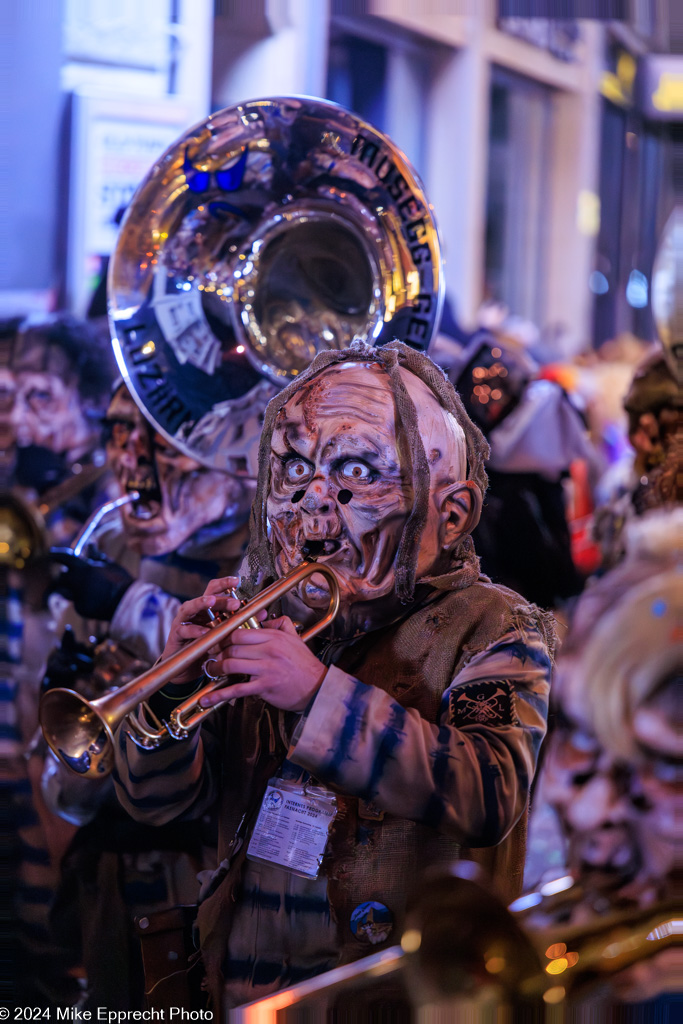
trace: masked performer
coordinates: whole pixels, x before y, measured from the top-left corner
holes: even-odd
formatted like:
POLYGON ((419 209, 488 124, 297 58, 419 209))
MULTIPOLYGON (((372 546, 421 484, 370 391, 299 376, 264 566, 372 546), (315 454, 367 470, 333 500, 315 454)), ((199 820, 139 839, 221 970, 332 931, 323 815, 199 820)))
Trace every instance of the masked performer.
MULTIPOLYGON (((94 698, 149 668, 161 652, 166 634, 182 600, 203 587, 214 575, 237 571, 247 544, 247 519, 254 489, 254 478, 208 469, 168 444, 147 422, 122 384, 113 395, 106 417, 108 459, 123 495, 138 492, 140 498, 121 507, 120 520, 97 535, 98 549, 78 558, 66 550, 58 556, 68 568, 56 585, 60 594, 74 601, 61 608, 60 622, 69 626, 60 649, 48 665, 47 685, 69 686, 94 698), (86 640, 94 634, 99 641, 94 648, 86 640)), ((43 775, 43 786, 50 808, 81 827, 66 855, 56 914, 64 943, 72 949, 75 961, 84 964, 87 983, 86 1005, 135 1010, 142 1002, 142 975, 138 939, 133 930, 133 918, 181 904, 195 904, 198 892, 197 872, 206 866, 207 847, 216 846, 211 830, 200 820, 192 830, 177 822, 159 830, 135 822, 118 806, 110 780, 80 780, 49 755, 43 775)), ((59 610, 60 599, 51 599, 54 610, 59 610)))
POLYGON ((565 916, 582 920, 622 905, 652 902, 669 894, 675 866, 682 864, 683 850, 675 824, 680 798, 681 727, 680 684, 683 656, 680 633, 683 517, 680 509, 653 513, 631 523, 626 531, 627 551, 625 559, 582 596, 558 663, 554 691, 557 725, 549 741, 536 799, 548 802, 557 814, 566 844, 566 864, 577 885, 562 898, 565 916))
MULTIPOLYGON (((538 749, 544 734, 552 635, 546 616, 514 594, 481 578, 469 535, 477 520, 485 484, 485 444, 444 375, 428 358, 394 342, 382 350, 356 345, 346 352, 326 353, 269 405, 261 441, 259 483, 252 514, 249 560, 251 585, 284 575, 312 552, 336 570, 341 590, 341 613, 315 654, 300 640, 289 616, 268 621, 266 630, 238 630, 215 658, 212 674, 247 674, 250 681, 217 691, 206 703, 239 698, 183 743, 169 742, 151 752, 137 745, 124 726, 117 736, 119 798, 132 815, 152 823, 196 815, 221 793, 219 867, 199 909, 203 960, 215 1000, 239 1004, 396 940, 420 868, 459 857, 463 847, 496 847, 479 852, 506 896, 518 890, 523 858, 524 817, 538 749), (279 866, 287 857, 269 827, 282 802, 318 822, 332 820, 328 850, 323 829, 289 824, 299 837, 293 844, 295 874, 279 866)), ((222 596, 230 580, 216 580, 203 597, 182 605, 170 633, 165 657, 205 630, 191 619, 209 607, 236 609, 236 600, 222 596)), ((284 611, 305 622, 328 598, 327 587, 315 577, 284 601, 284 611)), ((164 717, 164 700, 196 684, 180 676, 151 702, 164 717)))
MULTIPOLYGON (((557 813, 564 833, 569 874, 555 895, 523 897, 512 908, 524 910, 527 921, 536 927, 579 925, 587 951, 609 947, 610 927, 617 942, 626 934, 633 938, 633 964, 585 993, 586 1005, 594 1014, 606 1004, 654 999, 637 1019, 655 1019, 648 1016, 667 1001, 666 993, 679 992, 683 961, 680 948, 658 949, 651 940, 667 935, 666 929, 639 929, 644 941, 637 943, 639 914, 660 915, 663 922, 680 917, 683 838, 679 825, 682 807, 683 719, 680 696, 683 655, 680 624, 683 605, 682 557, 683 515, 678 510, 653 512, 630 524, 626 532, 627 553, 621 564, 586 592, 577 607, 576 618, 559 659, 555 693, 558 723, 550 741, 536 799, 548 800, 557 813), (624 916, 610 926, 610 918, 617 912, 624 916), (608 937, 596 942, 599 931, 608 937)), ((606 953, 593 981, 625 966, 624 958, 606 953)), ((590 981, 593 961, 582 963, 579 951, 575 982, 590 981)))
POLYGON ((671 362, 662 346, 655 346, 637 368, 623 404, 628 417, 628 439, 634 453, 633 462, 627 477, 611 494, 607 503, 597 511, 595 531, 603 552, 603 567, 612 568, 624 556, 624 527, 628 522, 650 510, 666 506, 672 507, 681 497, 676 488, 676 480, 680 478, 680 392, 671 362))
POLYGON ((19 330, 11 360, 13 383, 10 418, 16 443, 15 483, 30 500, 38 500, 50 530, 52 543, 67 543, 96 506, 106 500, 110 480, 104 473, 105 456, 101 446, 101 416, 111 382, 111 354, 91 327, 67 314, 57 314, 41 319, 28 319, 19 330))
POLYGON ((74 830, 50 813, 41 799, 39 759, 27 755, 38 726, 37 702, 45 661, 54 640, 43 596, 50 569, 41 554, 52 543, 67 543, 96 506, 108 498, 108 482, 100 440, 102 415, 110 383, 110 352, 87 325, 64 313, 21 322, 13 333, 3 331, 0 369, 2 397, 2 494, 0 508, 3 531, 0 559, 2 640, 3 783, 10 792, 12 834, 17 845, 13 865, 16 876, 15 911, 19 929, 15 977, 18 1001, 44 1006, 72 998, 73 981, 66 976, 64 959, 49 934, 48 912, 57 877, 57 863, 74 830))
MULTIPOLYGON (((149 665, 159 656, 180 601, 198 589, 213 576, 234 570, 240 563, 248 535, 247 520, 254 489, 256 439, 234 455, 235 473, 209 469, 168 443, 143 417, 123 384, 116 391, 106 414, 107 458, 123 496, 139 492, 140 498, 120 508, 120 518, 96 536, 97 548, 90 557, 76 558, 66 550, 55 555, 67 568, 53 589, 72 602, 80 620, 100 620, 110 623, 107 634, 149 665)), ((79 634, 85 636, 99 632, 81 621, 79 634)), ((260 422, 262 408, 253 410, 253 419, 260 422)))
POLYGON ((592 470, 597 456, 585 435, 585 425, 561 388, 553 381, 534 379, 537 367, 525 352, 491 337, 476 335, 449 367, 449 375, 462 397, 468 413, 484 433, 492 449, 488 467, 489 485, 481 520, 473 536, 485 572, 495 581, 508 585, 543 607, 557 607, 582 591, 583 580, 572 560, 570 534, 566 516, 565 484, 572 461, 583 460, 592 470))

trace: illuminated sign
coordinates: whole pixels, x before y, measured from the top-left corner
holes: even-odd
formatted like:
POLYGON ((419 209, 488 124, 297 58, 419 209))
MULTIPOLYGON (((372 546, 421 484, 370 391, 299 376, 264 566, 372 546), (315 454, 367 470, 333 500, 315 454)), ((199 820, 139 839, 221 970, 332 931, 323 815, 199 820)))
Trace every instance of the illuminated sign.
POLYGON ((638 92, 641 109, 649 118, 657 120, 683 120, 683 55, 652 55, 641 59, 639 69, 638 92))

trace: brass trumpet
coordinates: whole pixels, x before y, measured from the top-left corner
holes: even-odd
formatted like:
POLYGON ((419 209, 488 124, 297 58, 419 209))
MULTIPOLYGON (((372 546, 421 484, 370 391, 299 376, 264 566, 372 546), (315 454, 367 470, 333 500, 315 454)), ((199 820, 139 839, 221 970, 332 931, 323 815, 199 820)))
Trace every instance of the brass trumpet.
POLYGON ((90 702, 73 690, 61 688, 48 691, 41 699, 39 713, 40 723, 46 742, 64 765, 83 777, 102 778, 110 773, 114 764, 114 732, 125 719, 141 746, 155 747, 168 737, 178 740, 184 739, 214 708, 201 708, 201 698, 223 685, 224 677, 212 678, 210 683, 194 693, 173 710, 168 720, 160 721, 145 704, 148 699, 239 627, 259 628, 260 624, 255 616, 312 575, 319 574, 325 577, 330 589, 330 604, 323 617, 300 634, 305 643, 329 625, 337 614, 339 606, 339 587, 334 570, 308 559, 286 576, 267 587, 258 595, 226 618, 215 617, 207 634, 187 644, 184 648, 119 689, 90 702), (141 705, 145 708, 145 719, 135 710, 141 705))

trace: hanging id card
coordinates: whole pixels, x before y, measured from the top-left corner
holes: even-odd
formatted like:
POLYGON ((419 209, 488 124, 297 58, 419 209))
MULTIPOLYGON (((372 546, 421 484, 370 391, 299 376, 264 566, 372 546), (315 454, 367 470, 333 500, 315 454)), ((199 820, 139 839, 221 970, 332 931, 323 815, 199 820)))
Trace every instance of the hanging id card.
POLYGON ((303 785, 299 782, 274 778, 269 781, 247 851, 247 858, 257 862, 275 864, 297 875, 311 879, 317 878, 329 835, 330 828, 337 811, 336 797, 324 787, 303 785))

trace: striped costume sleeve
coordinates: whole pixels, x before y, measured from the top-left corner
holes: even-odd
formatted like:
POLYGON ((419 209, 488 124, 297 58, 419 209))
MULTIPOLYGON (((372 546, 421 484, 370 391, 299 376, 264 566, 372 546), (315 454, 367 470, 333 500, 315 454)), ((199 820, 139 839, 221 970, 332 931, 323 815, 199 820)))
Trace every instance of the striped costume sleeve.
POLYGON ((438 724, 423 719, 415 709, 404 708, 381 689, 363 683, 333 666, 328 672, 290 752, 290 759, 311 772, 317 779, 347 794, 358 796, 390 814, 418 821, 451 835, 469 847, 491 846, 503 840, 525 809, 541 742, 545 733, 551 665, 546 646, 536 629, 513 630, 467 662, 443 695, 438 724))
POLYGON ((109 633, 110 637, 120 641, 134 654, 143 661, 153 665, 163 650, 175 616, 180 606, 180 600, 166 593, 157 585, 138 581, 134 581, 123 596, 112 618, 109 633))
POLYGON ((194 819, 201 816, 213 803, 216 795, 214 766, 218 752, 218 742, 208 723, 197 729, 185 740, 179 741, 168 739, 155 749, 142 748, 131 737, 124 722, 115 735, 116 762, 113 774, 117 797, 122 806, 134 820, 153 825, 162 825, 177 818, 194 819))

